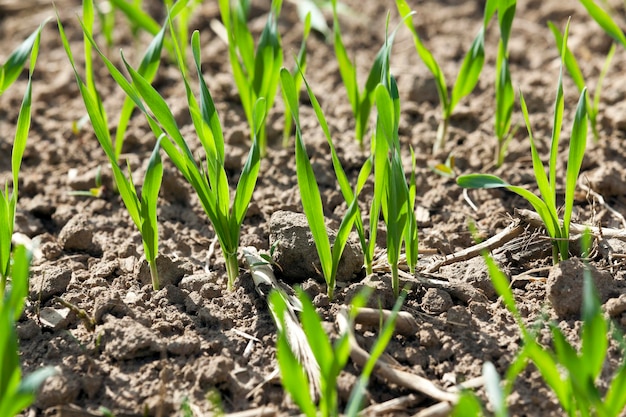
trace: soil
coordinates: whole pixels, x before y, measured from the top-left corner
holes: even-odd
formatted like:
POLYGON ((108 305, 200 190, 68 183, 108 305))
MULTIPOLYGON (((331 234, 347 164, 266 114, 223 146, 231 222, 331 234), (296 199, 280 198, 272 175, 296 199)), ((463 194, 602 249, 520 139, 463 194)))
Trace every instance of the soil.
MULTIPOLYGON (((25 416, 94 416, 104 406, 119 417, 181 415, 183 402, 198 416, 253 410, 252 415, 297 413, 274 373, 276 328, 264 298, 257 293, 244 262, 233 292, 226 289, 226 273, 220 250, 211 250, 215 235, 194 193, 167 159, 159 204, 160 267, 167 282, 155 293, 146 273, 140 236, 114 189, 107 160, 88 123, 81 125, 86 113, 54 22, 49 22, 43 32, 34 83, 32 128, 21 171, 16 231, 38 240, 42 254, 32 266, 31 293, 18 327, 22 365, 27 373, 46 365, 57 367, 59 374, 48 380, 25 416), (102 169, 104 192, 97 198, 72 194, 94 187, 97 170, 102 169)), ((493 22, 486 36, 486 62, 478 87, 455 109, 445 150, 431 154, 441 110, 432 78, 418 57, 406 28, 399 29, 390 63, 400 87, 402 110, 400 135, 409 169, 409 144, 417 156, 417 205, 420 216, 420 272, 446 256, 474 245, 468 226, 472 220, 483 238, 494 236, 517 219, 516 209, 530 208, 522 198, 502 190, 468 192, 477 209, 472 209, 454 180, 437 175, 430 167, 454 154, 457 173, 490 172, 535 191, 528 139, 518 107, 514 113, 514 125, 519 125, 502 168, 493 168, 494 81, 498 31, 493 22)), ((481 375, 483 363, 490 360, 503 376, 521 344, 518 328, 492 288, 480 256, 432 270, 450 285, 437 288, 414 284, 403 308, 417 319, 419 331, 393 337, 386 351, 400 367, 446 389, 481 375)), ((552 109, 560 62, 547 22, 552 21, 562 29, 571 15, 570 45, 592 90, 595 86, 611 41, 576 2, 520 0, 510 43, 513 82, 524 94, 542 156, 547 156, 552 123, 552 109)), ((626 149, 623 144, 626 127, 625 51, 619 47, 605 81, 600 104, 598 141, 589 140, 574 211, 574 222, 623 229, 625 223, 614 212, 626 212, 626 149), (583 191, 587 185, 605 201, 583 191)), ((550 244, 541 229, 528 227, 522 235, 493 251, 500 265, 512 279, 518 306, 526 322, 556 320, 571 341, 577 340, 580 327, 580 263, 576 260, 551 268, 550 244)), ((241 245, 269 250, 270 217, 279 210, 301 212, 292 147, 281 147, 284 106, 279 98, 268 122, 270 147, 242 230, 241 245)), ((196 11, 189 27, 200 30, 205 75, 224 125, 229 182, 234 185, 248 149, 248 128, 231 75, 225 43, 210 29, 210 21, 220 17, 216 2, 203 2, 196 11)), ((419 33, 440 63, 448 81, 454 79, 466 49, 482 23, 482 2, 425 0, 412 2, 419 33)), ((351 181, 366 158, 354 139, 354 123, 331 44, 316 32, 308 41, 309 65, 306 76, 326 113, 336 146, 351 181)), ((361 84, 385 36, 385 15, 390 11, 392 29, 399 20, 393 2, 344 1, 354 11, 340 16, 346 47, 357 60, 361 84)), ((394 301, 385 269, 368 278, 362 272, 341 283, 333 300, 325 297, 325 285, 313 276, 300 277, 332 334, 337 312, 365 284, 378 289, 369 304, 391 309, 394 301)), ((624 300, 624 242, 609 239, 597 243, 592 261, 606 308, 622 331, 626 323, 624 300)), ((304 135, 320 184, 330 227, 337 225, 346 209, 335 181, 328 148, 310 104, 302 98, 304 135)), ((0 61, 44 19, 55 14, 49 2, 0 0, 0 61)), ((564 413, 532 365, 519 375, 509 400, 511 415, 558 416, 564 413)), ((25 73, 0 99, 0 180, 10 179, 10 149, 25 81, 25 73)), ((195 140, 178 69, 165 58, 154 85, 163 93, 190 143, 195 140)), ((369 387, 368 406, 415 394, 388 415, 413 415, 436 401, 376 376, 369 387)), ((139 185, 155 141, 141 114, 132 119, 123 150, 139 185)), ((108 56, 117 60, 120 47, 133 64, 150 40, 143 32, 134 38, 124 17, 119 15, 108 56)), ((297 53, 303 28, 293 3, 286 1, 278 23, 288 58, 297 53)), ((80 1, 60 0, 55 2, 76 56, 81 55, 80 1)), ((116 120, 124 95, 98 63, 96 80, 111 120, 116 120)), ((564 174, 569 132, 578 94, 568 75, 564 77, 565 117, 559 174, 564 174)), ((339 379, 342 409, 360 368, 350 361, 339 379)), ((611 346, 600 384, 605 386, 621 360, 620 350, 611 346)), ((252 26, 258 34, 266 18, 267 2, 253 2, 252 26)), ((357 328, 362 346, 369 349, 377 333, 376 329, 357 328)), ((154 2, 149 10, 161 20, 162 6, 154 2)), ((361 204, 366 208, 372 187, 366 186, 361 204)), ((549 333, 541 331, 542 342, 549 343, 549 333)), ((616 20, 626 15, 618 6, 616 20)))

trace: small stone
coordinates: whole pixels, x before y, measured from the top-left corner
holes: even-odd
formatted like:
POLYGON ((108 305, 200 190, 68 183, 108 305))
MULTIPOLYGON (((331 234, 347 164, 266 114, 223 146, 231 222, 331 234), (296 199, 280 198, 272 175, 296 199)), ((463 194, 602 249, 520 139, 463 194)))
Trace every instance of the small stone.
POLYGON ((617 317, 626 311, 626 294, 622 294, 617 298, 612 298, 608 300, 605 304, 605 310, 608 315, 613 318, 617 317))
POLYGON ((70 322, 70 308, 63 308, 57 309, 49 307, 45 307, 40 310, 39 318, 43 326, 50 328, 55 331, 67 328, 67 327, 70 322))
POLYGON ((626 173, 620 163, 615 161, 605 160, 599 167, 585 173, 586 181, 588 181, 589 187, 606 198, 625 195, 626 193, 626 173))
POLYGON ((36 397, 34 405, 40 409, 45 409, 56 406, 69 404, 73 402, 77 399, 80 392, 80 379, 70 371, 66 369, 58 369, 57 374, 50 377, 42 384, 41 389, 36 397))
MULTIPOLYGON (((293 282, 301 282, 309 278, 315 278, 323 282, 321 265, 310 229, 305 214, 285 211, 277 211, 270 217, 270 245, 277 243, 273 256, 274 261, 282 268, 282 277, 286 280, 293 282)), ((350 239, 346 245, 339 264, 336 277, 337 281, 351 281, 355 275, 361 271, 363 266, 363 254, 358 243, 350 239)), ((336 231, 326 227, 332 245, 336 236, 336 231)))
POLYGON ((418 334, 420 345, 426 348, 434 348, 440 346, 440 340, 431 325, 423 325, 418 334))
POLYGON ((455 305, 448 309, 446 318, 448 323, 459 324, 467 324, 471 322, 471 316, 465 307, 459 305, 455 305))
POLYGON ((52 266, 48 266, 44 269, 33 269, 33 273, 30 280, 30 298, 40 300, 43 302, 47 301, 54 296, 63 294, 67 289, 72 277, 72 270, 65 265, 54 265, 52 266))
POLYGON ((63 227, 59 234, 59 243, 65 250, 70 251, 85 252, 94 256, 99 256, 102 254, 102 250, 99 244, 94 241, 94 226, 86 216, 82 215, 76 215, 63 227))
POLYGON ((103 323, 108 315, 111 315, 118 318, 122 318, 126 316, 133 316, 133 313, 129 306, 125 304, 125 303, 117 292, 103 291, 95 299, 93 317, 96 323, 103 323))
MULTIPOLYGON (((163 288, 169 285, 176 285, 180 282, 184 275, 190 272, 190 264, 187 264, 181 260, 173 260, 169 257, 165 255, 159 255, 156 259, 156 264, 159 276, 159 288, 163 288)), ((147 261, 144 258, 136 267, 136 277, 143 285, 152 285, 152 279, 149 266, 147 261)))
POLYGON ((178 285, 179 288, 190 292, 195 291, 199 291, 210 279, 208 274, 202 273, 196 273, 198 274, 189 275, 182 278, 178 285))
MULTIPOLYGON (((561 262, 553 267, 550 272, 547 280, 546 287, 547 298, 557 314, 560 318, 571 317, 579 317, 580 315, 583 297, 583 287, 585 266, 579 258, 572 258, 561 262)), ((619 295, 620 289, 620 282, 615 280, 609 271, 599 271, 592 265, 588 266, 601 301, 603 303, 611 297, 619 295)))
POLYGON ((426 292, 422 299, 421 307, 426 313, 431 314, 437 315, 446 311, 454 305, 451 297, 448 292, 441 289, 433 288, 429 288, 426 292))

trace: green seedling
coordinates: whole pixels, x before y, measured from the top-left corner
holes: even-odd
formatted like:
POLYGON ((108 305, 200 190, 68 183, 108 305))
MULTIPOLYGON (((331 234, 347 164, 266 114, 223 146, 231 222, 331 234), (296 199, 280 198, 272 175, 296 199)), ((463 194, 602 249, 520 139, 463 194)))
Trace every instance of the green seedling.
POLYGON ((331 8, 330 0, 318 1, 320 0, 301 0, 296 3, 297 7, 298 15, 301 21, 306 23, 306 19, 310 19, 310 24, 311 28, 319 33, 327 40, 331 33, 330 29, 327 24, 322 8, 326 7, 331 8))
MULTIPOLYGON (((280 73, 282 89, 287 100, 286 105, 290 110, 293 116, 296 131, 295 138, 295 151, 297 178, 303 208, 309 224, 321 264, 322 273, 327 284, 327 291, 329 298, 333 297, 338 266, 350 232, 357 217, 358 203, 356 196, 351 199, 348 209, 341 223, 332 248, 326 229, 321 196, 312 166, 307 153, 301 130, 296 90, 293 77, 287 69, 283 68, 280 73)), ((307 83, 307 90, 311 99, 320 122, 323 126, 328 139, 329 133, 319 105, 307 83)), ((336 166, 335 170, 344 170, 336 166)), ((335 152, 331 144, 331 149, 335 152)))
POLYGON ((6 89, 16 81, 23 69, 25 62, 29 57, 33 58, 33 51, 37 49, 39 44, 41 32, 46 22, 44 22, 26 39, 11 53, 4 64, 0 65, 0 97, 6 89))
MULTIPOLYGON (((219 5, 222 21, 227 31, 229 56, 234 78, 246 117, 251 128, 251 137, 256 135, 254 124, 254 110, 259 98, 264 98, 265 108, 264 112, 268 113, 273 106, 277 92, 283 58, 283 53, 281 41, 277 26, 277 21, 282 5, 282 0, 272 0, 269 15, 255 51, 254 40, 247 23, 250 5, 249 0, 238 1, 233 9, 230 0, 219 0, 219 5)), ((267 137, 266 126, 262 125, 258 134, 259 143, 262 157, 266 156, 267 148, 267 137)))
POLYGON ((626 36, 619 26, 606 11, 596 4, 594 0, 580 0, 580 2, 586 9, 589 14, 599 25, 605 32, 619 43, 626 49, 626 36))
POLYGON ((31 405, 39 388, 46 379, 56 373, 55 369, 50 367, 41 368, 25 377, 22 372, 19 361, 18 338, 15 327, 16 322, 22 314, 24 306, 24 301, 28 294, 29 282, 29 268, 31 255, 25 247, 20 245, 15 248, 13 256, 13 265, 11 273, 11 287, 5 291, 4 284, 0 296, 0 358, 2 358, 2 368, 0 372, 0 415, 9 417, 13 417, 31 405))
MULTIPOLYGON (((189 83, 185 62, 175 38, 173 38, 177 61, 185 87, 190 114, 198 137, 206 155, 206 163, 197 162, 185 139, 182 135, 173 115, 164 99, 149 82, 122 57, 126 68, 132 79, 132 84, 97 47, 92 37, 87 36, 115 80, 143 113, 156 136, 161 139, 161 145, 172 161, 196 192, 203 208, 213 226, 225 258, 228 278, 228 289, 231 290, 238 275, 238 266, 237 255, 241 226, 246 214, 258 176, 260 161, 260 150, 257 138, 265 119, 265 100, 261 98, 257 100, 253 113, 253 123, 254 139, 248 157, 240 175, 232 204, 227 176, 224 166, 224 139, 218 114, 202 73, 200 49, 199 32, 195 31, 191 39, 192 51, 200 88, 200 105, 194 96, 189 83)), ((169 19, 169 28, 173 24, 169 19)))
MULTIPOLYGON (((538 153, 529 119, 527 107, 523 96, 520 92, 520 102, 530 140, 533 168, 537 185, 541 194, 541 199, 525 188, 509 184, 497 176, 486 174, 472 174, 460 176, 456 181, 460 186, 466 188, 504 188, 516 193, 528 201, 541 218, 553 243, 553 258, 555 263, 569 257, 569 231, 576 185, 585 152, 587 137, 587 110, 586 89, 581 93, 576 110, 571 132, 565 183, 565 202, 562 222, 559 218, 556 196, 557 183, 556 176, 557 155, 564 108, 562 78, 563 68, 562 64, 557 86, 557 92, 554 109, 554 119, 548 168, 547 174, 538 153)), ((568 23, 565 30, 563 45, 567 44, 568 23)))
POLYGON ((28 81, 19 112, 12 150, 11 159, 11 189, 7 181, 3 190, 0 188, 0 232, 0 300, 4 294, 7 278, 10 272, 11 252, 11 242, 14 228, 18 197, 18 186, 19 172, 25 150, 31 123, 32 89, 32 79, 38 55, 40 42, 40 35, 43 28, 45 21, 39 27, 9 58, 0 71, 0 93, 16 79, 26 59, 30 57, 28 81))
MULTIPOLYGON (((340 72, 352 109, 355 120, 355 133, 357 142, 363 147, 363 142, 368 126, 371 110, 374 103, 374 91, 381 78, 384 62, 386 55, 390 54, 390 50, 396 31, 390 35, 375 57, 363 90, 359 90, 357 78, 357 70, 354 61, 350 60, 342 39, 338 17, 336 0, 332 0, 334 22, 333 27, 335 54, 337 58, 340 72)), ((406 15, 402 17, 406 20, 406 15)))
MULTIPOLYGON (((380 81, 374 91, 375 101, 378 112, 375 127, 374 137, 372 143, 372 153, 374 157, 374 200, 379 199, 384 221, 387 227, 387 257, 392 273, 392 286, 395 296, 399 296, 399 260, 404 242, 407 263, 412 274, 417 263, 418 249, 417 225, 414 211, 416 190, 415 181, 415 155, 411 148, 412 166, 412 172, 409 186, 406 180, 401 155, 401 150, 399 138, 400 108, 399 93, 396 81, 390 72, 390 53, 384 53, 380 81)), ((379 217, 376 213, 376 217, 370 216, 370 222, 379 217)), ((387 51, 390 51, 390 44, 386 41, 387 51)))
MULTIPOLYGON (((156 21, 142 8, 143 4, 142 0, 127 1, 129 0, 110 0, 114 10, 116 9, 122 12, 130 22, 132 31, 135 37, 141 30, 155 36, 161 31, 161 25, 156 21)), ((186 49, 188 42, 189 21, 195 10, 202 0, 165 0, 164 3, 166 10, 178 10, 176 14, 170 13, 172 20, 177 15, 172 36, 177 38, 177 41, 182 50, 183 56, 186 56, 186 49)), ((171 41, 167 38, 164 45, 173 61, 175 59, 175 52, 171 41)), ((105 33, 105 37, 109 38, 108 29, 105 33)))
MULTIPOLYGON (((376 87, 375 94, 378 113, 376 125, 374 159, 374 170, 375 176, 374 193, 382 196, 381 201, 382 213, 387 229, 387 256, 392 274, 392 286, 395 296, 399 296, 399 261, 404 241, 407 263, 413 274, 417 262, 418 248, 417 225, 414 211, 415 189, 415 176, 411 175, 411 183, 409 187, 406 180, 400 152, 400 146, 398 134, 400 109, 398 89, 394 78, 390 77, 387 85, 381 83, 376 87)), ((413 167, 415 166, 415 156, 411 150, 413 167)))
MULTIPOLYGON (((132 174, 128 166, 128 177, 119 166, 110 133, 107 124, 107 120, 98 91, 93 83, 89 86, 88 81, 83 81, 78 72, 63 26, 59 19, 58 26, 65 50, 73 69, 77 83, 97 139, 109 160, 117 188, 131 218, 139 230, 141 235, 146 259, 149 265, 153 289, 158 290, 160 286, 158 270, 156 264, 158 253, 157 202, 163 174, 162 164, 159 152, 160 146, 160 137, 149 160, 140 198, 132 179, 132 174)), ((89 41, 92 35, 88 25, 81 22, 86 39, 84 44, 89 44, 89 48, 85 48, 85 53, 91 56, 91 50, 93 46, 89 41)), ((91 71, 87 69, 85 73, 90 75, 91 71)), ((91 59, 86 59, 86 63, 91 63, 91 59)), ((162 40, 163 32, 159 32, 162 40)))
MULTIPOLYGON (((299 51, 296 60, 296 64, 291 72, 292 78, 293 76, 296 95, 296 99, 299 100, 300 92, 307 64, 306 42, 310 33, 312 20, 310 12, 304 19, 304 26, 303 37, 299 51)), ((293 126, 293 123, 291 111, 289 107, 285 109, 283 133, 283 147, 287 147, 289 143, 293 126)), ((283 98, 285 102, 288 101, 283 90, 282 92, 283 98)))
MULTIPOLYGON (((514 134, 517 129, 511 129, 511 120, 515 99, 515 95, 510 73, 509 64, 508 43, 510 36, 511 29, 515 14, 516 4, 515 0, 497 1, 497 12, 500 35, 496 65, 496 80, 495 84, 496 92, 495 130, 497 143, 494 159, 495 166, 498 167, 503 164, 508 145, 514 134)), ((489 5, 486 9, 485 26, 490 12, 489 5)))
MULTIPOLYGON (((592 100, 588 95, 587 100, 588 118, 595 140, 599 140, 599 133, 597 125, 597 118, 599 111, 599 107, 603 81, 607 73, 616 50, 616 44, 613 43, 606 57, 601 71, 599 75, 592 100)), ((561 58, 565 64, 567 70, 580 92, 585 88, 585 81, 581 70, 574 55, 567 46, 563 47, 563 36, 559 30, 552 22, 547 22, 554 36, 559 51, 563 51, 564 55, 561 58)))
MULTIPOLYGON (((521 351, 507 373, 507 384, 505 392, 510 393, 515 377, 531 362, 536 366, 544 380, 553 391, 568 416, 619 416, 626 406, 626 361, 622 360, 606 390, 600 388, 596 381, 603 369, 609 345, 610 324, 603 314, 598 296, 594 286, 590 271, 586 269, 584 274, 581 340, 580 344, 573 345, 568 341, 556 322, 549 324, 554 348, 546 348, 538 343, 534 334, 526 328, 516 305, 509 281, 490 256, 484 253, 485 258, 494 287, 518 324, 524 344, 521 351)), ((591 241, 587 233, 586 241, 591 241)))
POLYGON ((412 33, 415 46, 418 54, 435 79, 437 89, 442 108, 442 119, 439 125, 433 149, 434 154, 444 147, 451 115, 459 101, 472 92, 478 81, 484 62, 484 41, 485 25, 482 26, 465 56, 451 92, 449 94, 445 77, 439 65, 432 54, 422 42, 411 20, 406 18, 412 13, 409 6, 405 0, 395 0, 398 10, 405 24, 412 33))
MULTIPOLYGON (((153 80, 160 65, 161 55, 164 44, 165 26, 162 27, 155 22, 156 27, 150 27, 158 29, 154 33, 154 37, 146 50, 137 71, 141 74, 149 81, 153 80)), ((131 99, 126 97, 123 104, 117 124, 114 142, 110 141, 114 148, 114 155, 116 165, 120 163, 119 159, 123 149, 124 139, 135 105, 131 99)), ((106 124, 107 120, 107 116, 99 94, 98 94, 95 83, 93 69, 93 57, 92 59, 93 48, 92 44, 85 39, 84 46, 85 68, 85 84, 89 92, 96 100, 98 104, 99 110, 106 124)), ((93 0, 85 0, 83 3, 83 27, 88 36, 93 36, 93 28, 95 17, 93 0)), ((172 9, 171 15, 174 16, 180 13, 184 9, 184 2, 181 1, 176 9, 172 9)), ((137 6, 122 0, 125 8, 132 8, 137 6)))
MULTIPOLYGON (((298 289, 298 297, 302 305, 301 320, 307 341, 320 368, 320 391, 319 402, 317 406, 311 394, 305 368, 292 351, 287 334, 287 325, 286 321, 287 307, 284 295, 274 290, 270 295, 270 307, 278 328, 277 349, 277 356, 283 385, 306 417, 322 416, 326 417, 339 416, 339 407, 337 391, 337 378, 347 362, 350 355, 350 335, 345 331, 333 344, 322 326, 322 320, 305 292, 298 289)), ((344 414, 348 416, 357 416, 372 372, 378 360, 383 353, 394 332, 396 318, 405 297, 405 292, 394 305, 393 313, 384 324, 380 334, 372 348, 371 355, 364 367, 362 373, 353 389, 344 414)), ((359 308, 364 306, 367 298, 366 294, 360 293, 353 299, 348 319, 352 323, 359 308)))
POLYGON ((72 191, 67 194, 75 196, 82 196, 87 197, 98 198, 102 197, 104 189, 105 188, 102 183, 102 179, 101 170, 103 166, 99 165, 96 172, 95 181, 95 187, 93 187, 88 190, 84 190, 72 191))

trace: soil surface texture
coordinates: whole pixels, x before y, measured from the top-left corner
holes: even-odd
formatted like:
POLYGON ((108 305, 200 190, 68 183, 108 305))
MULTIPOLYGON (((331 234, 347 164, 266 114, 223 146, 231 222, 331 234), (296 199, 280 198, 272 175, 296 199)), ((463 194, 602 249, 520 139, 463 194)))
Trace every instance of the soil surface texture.
MULTIPOLYGON (((194 192, 163 153, 165 174, 158 208, 162 289, 153 291, 140 237, 115 189, 109 164, 93 132, 53 18, 42 33, 40 54, 34 78, 32 127, 21 170, 16 231, 38 241, 41 254, 33 262, 27 309, 18 323, 21 360, 26 373, 48 364, 58 369, 23 416, 101 416, 103 406, 117 416, 177 416, 186 408, 198 416, 250 411, 250 415, 293 415, 299 412, 279 383, 275 347, 277 330, 265 298, 258 294, 242 255, 234 290, 228 291, 225 264, 212 228, 194 192), (95 187, 98 170, 102 176, 102 195, 92 198, 75 193, 95 187)), ((452 180, 430 169, 454 155, 456 174, 486 172, 536 192, 527 130, 517 104, 512 123, 518 127, 502 167, 494 167, 495 64, 499 32, 493 21, 486 34, 486 62, 477 87, 454 111, 445 148, 436 154, 431 153, 441 113, 434 81, 416 53, 409 31, 400 27, 393 46, 391 69, 398 81, 401 104, 400 136, 407 173, 411 166, 409 146, 415 149, 420 257, 417 276, 401 278, 412 286, 403 308, 417 323, 412 331, 397 332, 385 351, 394 367, 422 377, 446 391, 481 376, 483 364, 489 360, 503 376, 521 345, 519 329, 492 287, 483 259, 476 253, 467 257, 448 257, 475 245, 468 225, 473 221, 482 239, 490 238, 518 223, 523 229, 492 247, 493 256, 511 280, 520 311, 526 323, 555 320, 571 341, 579 340, 582 263, 576 257, 553 268, 550 242, 542 228, 522 217, 527 201, 504 190, 473 190, 466 193, 452 180)), ((279 97, 268 119, 269 146, 242 230, 241 246, 269 252, 270 240, 280 236, 277 255, 286 285, 301 285, 312 299, 333 338, 338 334, 337 314, 364 285, 375 288, 369 307, 391 309, 394 303, 386 257, 384 223, 380 222, 376 273, 367 277, 358 262, 358 244, 341 271, 335 297, 329 301, 324 283, 313 264, 315 248, 302 230, 302 208, 296 178, 293 138, 286 148, 282 146, 284 105, 279 97), (300 237, 289 249, 279 247, 290 235, 300 237)), ((515 89, 523 91, 542 158, 547 159, 560 61, 547 21, 562 29, 571 15, 570 46, 592 91, 612 42, 576 1, 519 1, 510 42, 511 72, 515 89)), ((626 52, 619 46, 604 82, 598 119, 599 137, 595 142, 590 132, 572 222, 623 230, 626 207, 626 83, 626 52)), ((223 124, 229 184, 235 184, 250 147, 249 129, 232 76, 225 42, 213 31, 211 21, 221 19, 216 1, 207 1, 197 7, 189 26, 200 31, 203 71, 223 124)), ((352 182, 369 154, 361 150, 354 137, 354 121, 331 42, 318 32, 309 37, 307 79, 326 114, 337 151, 352 182)), ((466 50, 483 22, 483 1, 411 0, 420 37, 438 60, 447 79, 454 80, 466 50)), ((340 20, 347 50, 356 60, 362 87, 375 55, 385 40, 385 17, 389 11, 392 30, 400 20, 393 1, 346 1, 340 20)), ((328 145, 305 93, 300 109, 304 138, 320 186, 329 228, 336 230, 347 208, 334 176, 328 145)), ((626 241, 597 238, 591 262, 605 309, 623 331, 626 324, 625 270, 626 241)), ((43 0, 0 0, 0 61, 55 10, 43 0)), ((512 416, 560 416, 564 412, 536 369, 530 365, 516 380, 509 403, 512 416)), ((365 407, 401 399, 397 407, 369 408, 371 415, 413 415, 439 401, 375 373, 368 388, 365 407)), ((184 135, 200 153, 187 107, 184 87, 177 67, 165 57, 154 84, 166 99, 184 135)), ((17 116, 26 83, 26 73, 0 97, 0 183, 10 180, 10 155, 17 116)), ((132 119, 122 151, 139 186, 156 140, 139 111, 132 119)), ((120 65, 119 49, 135 67, 151 38, 141 31, 134 37, 125 16, 118 15, 110 48, 99 33, 95 39, 112 60, 120 65)), ((278 22, 289 68, 301 41, 303 27, 294 2, 285 2, 278 22)), ((82 55, 81 4, 76 0, 55 1, 76 58, 82 55)), ((96 57, 97 84, 111 121, 116 121, 125 96, 96 57)), ((558 175, 564 179, 570 129, 579 93, 568 75, 564 75, 565 109, 558 175)), ((351 360, 339 377, 340 408, 344 408, 362 367, 351 360)), ((379 332, 378 322, 355 326, 359 344, 368 351, 379 332)), ((267 17, 269 2, 254 1, 250 18, 254 33, 259 34, 267 17)), ((618 346, 611 346, 600 384, 609 382, 622 359, 618 346)), ((361 209, 366 213, 374 190, 370 182, 361 193, 361 209)), ((160 2, 145 2, 151 14, 161 22, 165 12, 160 2)), ((551 344, 547 326, 539 332, 542 343, 551 344)), ((484 387, 472 388, 486 401, 484 387)), ((618 4, 615 19, 626 15, 618 4)), ((557 191, 562 205, 564 180, 557 191)), ((332 14, 325 10, 328 25, 332 26, 332 14)))

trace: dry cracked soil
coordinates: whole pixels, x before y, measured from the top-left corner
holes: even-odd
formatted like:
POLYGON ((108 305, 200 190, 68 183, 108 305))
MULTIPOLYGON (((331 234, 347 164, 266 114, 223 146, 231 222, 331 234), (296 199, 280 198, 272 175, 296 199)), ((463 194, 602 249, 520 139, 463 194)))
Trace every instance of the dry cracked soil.
MULTIPOLYGON (((21 360, 26 373, 46 364, 58 368, 58 374, 47 381, 26 416, 99 416, 104 406, 117 416, 181 416, 183 402, 197 416, 251 411, 248 415, 292 415, 298 413, 276 377, 276 328, 265 300, 256 291, 243 259, 234 291, 227 291, 225 266, 212 229, 194 193, 167 158, 158 211, 163 289, 152 291, 140 237, 116 193, 106 158, 85 118, 86 112, 54 21, 44 28, 34 82, 32 127, 21 171, 16 231, 38 241, 42 255, 34 261, 26 311, 18 323, 21 360), (98 169, 103 173, 103 194, 96 198, 74 194, 94 187, 98 169)), ((396 366, 447 389, 480 376, 483 364, 490 360, 503 376, 522 342, 514 320, 497 298, 480 255, 443 264, 442 259, 474 245, 468 226, 471 219, 483 238, 492 237, 519 220, 525 229, 512 240, 494 246, 493 255, 510 278, 520 311, 527 324, 554 319, 573 342, 580 331, 581 263, 575 259, 552 268, 550 244, 542 229, 523 222, 517 210, 530 208, 522 198, 502 190, 462 192, 452 179, 438 175, 430 167, 454 155, 457 173, 489 172, 536 191, 528 141, 518 105, 512 119, 518 127, 502 167, 493 167, 494 80, 498 30, 493 22, 486 36, 486 63, 477 88, 455 109, 445 150, 431 154, 440 112, 434 81, 417 55, 406 27, 398 30, 390 66, 399 83, 401 107, 400 137, 409 169, 409 145, 415 149, 420 247, 419 282, 415 277, 403 310, 411 314, 419 327, 393 337, 385 352, 396 366)), ((510 44, 511 70, 515 88, 524 92, 542 157, 547 155, 552 123, 552 110, 560 62, 547 21, 562 28, 571 15, 570 44, 590 88, 594 89, 611 41, 576 1, 519 1, 510 44)), ((617 229, 626 227, 620 213, 626 212, 626 83, 626 52, 619 46, 604 83, 598 119, 599 140, 589 139, 574 209, 574 222, 617 229)), ((268 120, 269 150, 242 229, 241 244, 267 251, 270 247, 270 221, 273 216, 281 229, 302 211, 295 173, 293 146, 281 147, 284 106, 279 98, 268 120)), ((200 31, 204 72, 225 129, 228 180, 235 182, 249 147, 248 128, 231 74, 226 44, 212 31, 210 21, 220 18, 216 1, 204 1, 195 11, 189 26, 200 31)), ((354 122, 331 44, 317 32, 308 40, 309 65, 306 75, 327 116, 334 141, 349 178, 353 181, 366 157, 354 139, 354 122)), ((418 31, 439 61, 448 80, 454 79, 463 55, 481 24, 483 1, 421 0, 411 2, 418 31)), ((346 47, 357 63, 361 85, 385 36, 385 16, 389 11, 392 28, 399 20, 393 1, 344 1, 350 11, 340 16, 346 47)), ((374 276, 367 276, 357 267, 344 270, 334 300, 325 297, 325 287, 310 269, 289 279, 290 286, 299 282, 313 300, 331 335, 336 335, 336 314, 365 284, 377 288, 369 305, 391 309, 394 301, 383 261, 374 276)), ((592 262, 605 310, 622 330, 626 324, 624 280, 626 245, 621 239, 595 239, 592 262)), ((301 101, 304 135, 320 187, 330 228, 337 226, 346 208, 336 182, 327 145, 308 100, 301 101)), ((2 59, 43 20, 54 15, 52 3, 44 0, 0 0, 0 55, 2 59)), ((564 413, 534 367, 529 366, 517 379, 509 401, 511 416, 558 416, 564 413)), ((428 396, 375 375, 368 389, 366 407, 402 398, 400 405, 371 415, 412 415, 436 403, 428 396)), ((9 180, 12 139, 26 78, 24 74, 0 99, 0 180, 9 180)), ((195 144, 179 70, 165 58, 154 84, 166 98, 184 134, 195 144)), ((131 121, 123 152, 139 183, 156 140, 139 113, 131 121)), ((103 50, 119 64, 119 48, 133 64, 151 39, 142 32, 134 37, 124 16, 117 16, 112 46, 103 50)), ((285 2, 278 22, 287 58, 297 53, 303 29, 293 2, 285 2)), ((82 37, 78 20, 82 5, 76 0, 57 0, 55 4, 76 55, 81 55, 82 37)), ((567 159, 567 141, 578 93, 569 76, 564 76, 565 122, 559 157, 561 176, 567 159)), ((98 63, 97 84, 113 121, 125 96, 98 63)), ((338 380, 342 409, 361 368, 350 360, 338 380)), ((604 387, 622 359, 619 348, 611 346, 599 384, 604 387)), ((307 262, 315 248, 305 239, 298 243, 302 261, 285 260, 280 266, 287 273, 307 262)), ((254 1, 250 25, 258 35, 267 16, 269 2, 254 1)), ((360 344, 368 350, 377 334, 377 327, 356 326, 360 344)), ((163 19, 163 7, 159 2, 146 2, 153 16, 163 19)), ((362 208, 366 210, 373 188, 368 183, 362 194, 362 208)), ((538 333, 542 343, 551 343, 546 327, 538 333)), ((621 24, 626 13, 617 3, 615 17, 621 24)), ((386 247, 382 223, 379 248, 386 247)), ((484 389, 475 389, 484 400, 484 389)))

